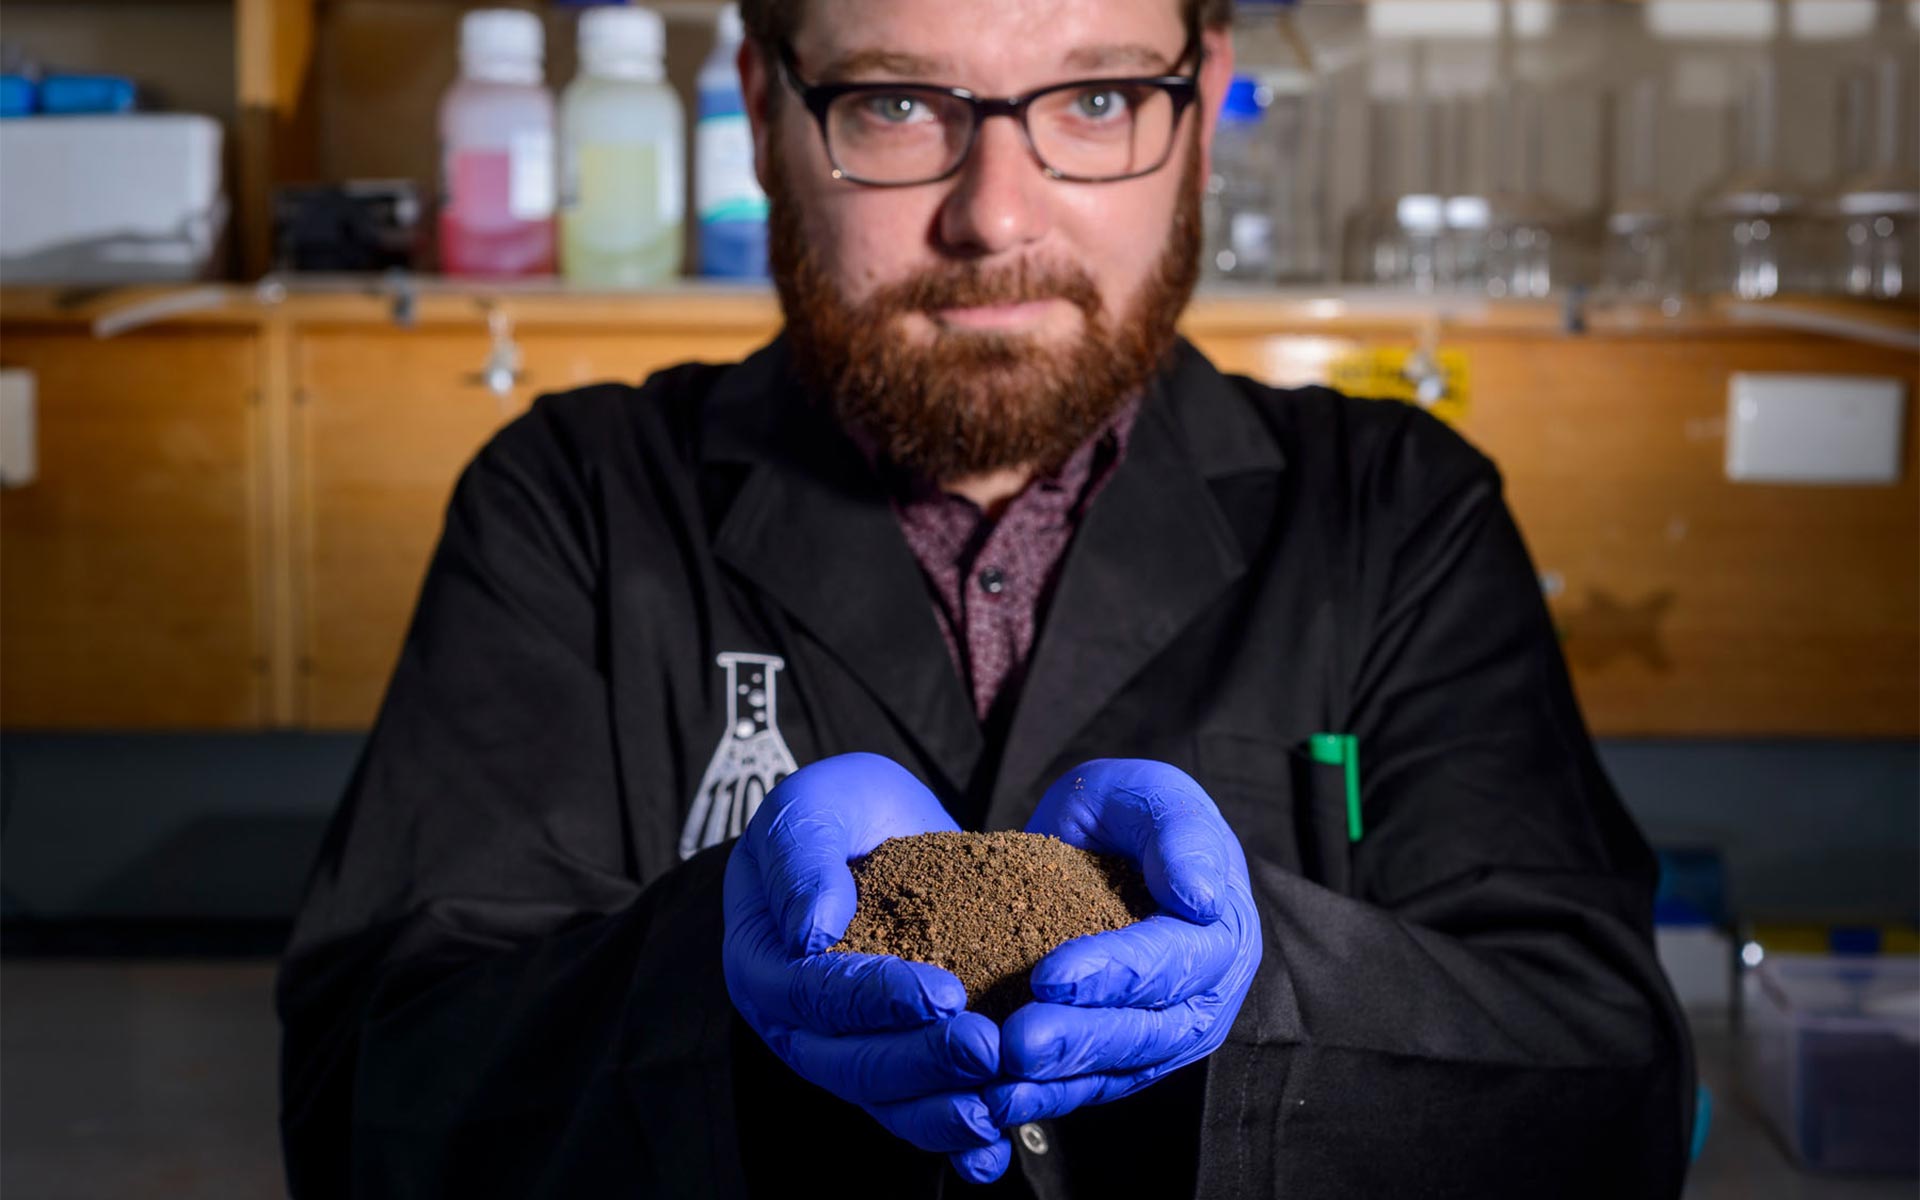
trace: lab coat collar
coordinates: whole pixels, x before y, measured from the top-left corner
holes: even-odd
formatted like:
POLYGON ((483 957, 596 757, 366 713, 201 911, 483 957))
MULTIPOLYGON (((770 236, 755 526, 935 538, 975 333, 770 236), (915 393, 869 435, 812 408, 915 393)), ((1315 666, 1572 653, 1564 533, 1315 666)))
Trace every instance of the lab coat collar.
POLYGON ((877 478, 825 409, 809 401, 781 338, 724 375, 707 400, 701 453, 708 462, 742 464, 750 468, 715 536, 716 557, 777 602, 870 690, 944 777, 926 781, 952 803, 967 792, 984 738, 938 627, 927 586, 877 478))

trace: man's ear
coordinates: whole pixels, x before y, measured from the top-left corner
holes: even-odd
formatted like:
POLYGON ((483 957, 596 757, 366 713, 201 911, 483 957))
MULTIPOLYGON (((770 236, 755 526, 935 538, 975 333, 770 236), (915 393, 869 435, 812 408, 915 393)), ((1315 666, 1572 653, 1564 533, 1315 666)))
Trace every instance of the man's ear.
POLYGON ((1202 31, 1201 40, 1206 56, 1200 68, 1198 105, 1201 123, 1201 176, 1203 181, 1211 176, 1211 148, 1221 109, 1232 79, 1234 70, 1234 49, 1230 31, 1222 28, 1202 31))
POLYGON ((737 65, 740 74, 745 113, 749 121, 755 154, 755 173, 763 191, 771 194, 770 177, 770 140, 773 136, 772 89, 778 84, 773 75, 773 65, 757 41, 750 38, 744 40, 738 52, 737 65))

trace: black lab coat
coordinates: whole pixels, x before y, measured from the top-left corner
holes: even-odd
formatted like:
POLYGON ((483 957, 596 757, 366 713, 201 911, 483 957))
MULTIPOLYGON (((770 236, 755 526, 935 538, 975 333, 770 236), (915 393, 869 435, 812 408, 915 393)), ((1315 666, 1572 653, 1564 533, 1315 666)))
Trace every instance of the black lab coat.
POLYGON ((486 445, 460 479, 388 693, 317 865, 280 977, 285 1157, 296 1196, 725 1197, 798 1194, 1287 1197, 1668 1197, 1682 1182, 1694 1090, 1689 1041, 1651 949, 1652 857, 1596 763, 1530 563, 1488 460, 1414 407, 1226 378, 1186 344, 1145 397, 1127 455, 1072 541, 1009 720, 983 730, 936 626, 927 583, 854 446, 797 393, 779 340, 742 365, 674 367, 637 388, 607 384, 543 399, 486 445), (774 725, 796 764, 856 749, 889 755, 922 777, 966 828, 1018 829, 1055 775, 1095 756, 1153 757, 1179 765, 1205 785, 1244 844, 1263 925, 1263 962, 1229 1039, 1213 1056, 1132 1097, 1047 1123, 1048 1153, 1023 1151, 995 1193, 981 1192, 775 1061, 732 1010, 722 983, 720 881, 730 838, 682 859, 678 845, 694 796, 742 704, 718 657, 776 655, 774 725), (1350 841, 1343 775, 1304 752, 1317 731, 1358 738, 1364 836, 1350 841))

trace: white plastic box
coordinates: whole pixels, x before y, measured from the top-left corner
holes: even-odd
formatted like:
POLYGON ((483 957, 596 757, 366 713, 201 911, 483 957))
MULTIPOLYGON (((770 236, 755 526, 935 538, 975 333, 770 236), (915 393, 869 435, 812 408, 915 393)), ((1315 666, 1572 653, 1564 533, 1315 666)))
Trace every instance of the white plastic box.
POLYGON ((1787 1148, 1803 1166, 1816 1170, 1910 1174, 1920 1173, 1920 959, 1912 957, 1826 957, 1770 955, 1743 980, 1746 1028, 1742 1039, 1747 1084, 1787 1148))
POLYGON ((221 127, 213 118, 188 114, 125 114, 102 116, 44 116, 0 120, 0 284, 104 284, 194 280, 218 271, 227 210, 221 184, 221 127))

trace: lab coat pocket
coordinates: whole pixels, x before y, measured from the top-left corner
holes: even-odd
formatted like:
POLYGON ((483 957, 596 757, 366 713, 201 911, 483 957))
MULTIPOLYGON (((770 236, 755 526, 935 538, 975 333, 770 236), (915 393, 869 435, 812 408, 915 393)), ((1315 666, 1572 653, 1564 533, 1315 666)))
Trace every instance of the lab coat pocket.
POLYGON ((1197 741, 1201 780, 1240 840, 1250 860, 1261 860, 1298 874, 1340 893, 1348 890, 1350 870, 1345 771, 1343 766, 1315 761, 1304 740, 1296 743, 1232 732, 1202 732, 1197 741))

